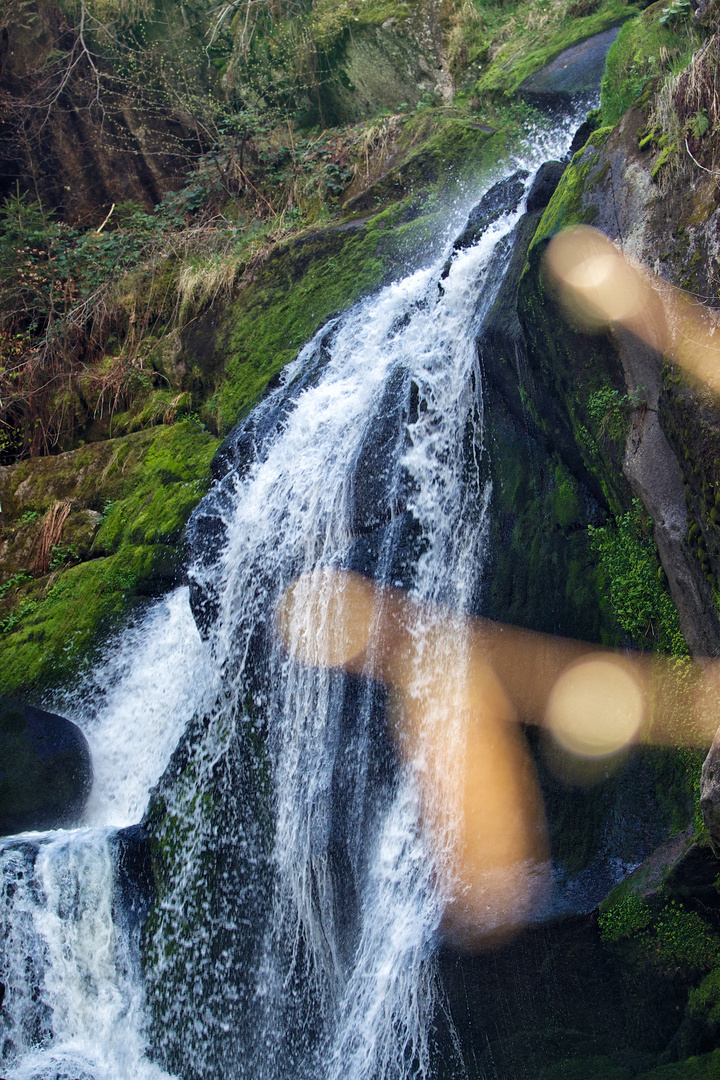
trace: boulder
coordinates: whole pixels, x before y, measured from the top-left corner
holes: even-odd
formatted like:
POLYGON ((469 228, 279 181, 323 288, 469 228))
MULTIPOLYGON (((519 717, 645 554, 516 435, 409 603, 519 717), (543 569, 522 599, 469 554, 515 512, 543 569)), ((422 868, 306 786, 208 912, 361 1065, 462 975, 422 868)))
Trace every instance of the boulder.
POLYGON ((579 126, 574 135, 568 153, 568 159, 572 158, 576 152, 583 149, 597 125, 591 119, 587 119, 579 126))
POLYGON ((0 699, 0 836, 30 830, 42 830, 74 825, 81 816, 92 786, 92 769, 89 747, 81 730, 66 718, 32 706, 0 699))
POLYGON ((606 57, 610 47, 617 37, 620 28, 616 26, 565 50, 546 66, 526 79, 522 84, 519 91, 524 97, 545 104, 561 104, 573 99, 591 98, 597 91, 604 71, 606 57))
POLYGON ((544 209, 548 204, 558 185, 565 170, 565 163, 558 161, 552 160, 544 163, 539 169, 531 186, 527 199, 526 207, 528 214, 544 209))
POLYGON ((492 186, 470 213, 466 227, 454 243, 453 251, 463 250, 474 245, 488 228, 502 216, 515 210, 520 203, 525 193, 525 181, 529 175, 528 171, 522 169, 492 186))

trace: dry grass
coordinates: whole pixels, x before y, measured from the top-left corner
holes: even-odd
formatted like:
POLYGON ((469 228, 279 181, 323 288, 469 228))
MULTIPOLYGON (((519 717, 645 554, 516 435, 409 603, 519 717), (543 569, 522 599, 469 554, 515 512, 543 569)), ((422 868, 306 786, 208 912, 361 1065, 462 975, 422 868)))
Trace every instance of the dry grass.
POLYGON ((244 261, 242 253, 237 251, 214 253, 207 257, 199 259, 191 259, 182 265, 177 280, 178 313, 179 323, 184 323, 190 314, 212 303, 220 297, 230 295, 244 261))
POLYGON ((681 73, 666 76, 658 91, 648 125, 665 133, 668 141, 674 142, 679 150, 685 149, 687 153, 673 158, 671 172, 675 177, 679 172, 694 166, 715 175, 720 175, 720 56, 720 35, 716 34, 707 41, 694 54, 689 64, 681 73))
POLYGON ((71 501, 55 501, 43 518, 34 546, 35 550, 35 557, 33 571, 36 577, 44 576, 49 570, 52 553, 52 549, 59 544, 64 523, 70 513, 71 501))
POLYGON ((709 123, 709 132, 720 132, 720 36, 716 34, 705 43, 694 55, 689 65, 678 78, 674 96, 675 105, 680 123, 684 127, 700 113, 706 112, 709 123))
POLYGON ((356 170, 361 172, 366 183, 370 178, 371 173, 382 172, 391 146, 400 131, 400 117, 396 115, 370 122, 362 133, 356 145, 356 170))

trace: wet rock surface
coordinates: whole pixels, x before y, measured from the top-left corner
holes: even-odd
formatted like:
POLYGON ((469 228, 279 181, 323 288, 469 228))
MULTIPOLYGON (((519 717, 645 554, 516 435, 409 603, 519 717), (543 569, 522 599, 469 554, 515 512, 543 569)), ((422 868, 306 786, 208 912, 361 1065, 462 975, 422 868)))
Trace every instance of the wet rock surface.
POLYGON ((556 189, 565 170, 565 163, 558 161, 548 161, 541 166, 536 175, 527 197, 526 209, 529 214, 542 209, 547 206, 553 194, 556 189))
POLYGON ((61 716, 27 705, 0 699, 0 835, 8 835, 22 831, 51 829, 74 824, 80 819, 92 785, 92 769, 89 748, 82 732, 75 724, 61 716))
POLYGON ((600 83, 608 51, 618 35, 620 27, 613 27, 561 52, 551 63, 525 80, 520 88, 520 93, 527 98, 538 99, 544 103, 560 103, 574 97, 590 97, 600 83))
POLYGON ((466 227, 455 241, 453 247, 454 251, 464 250, 475 244, 489 227, 502 216, 515 210, 520 203, 525 193, 525 181, 530 174, 525 170, 519 170, 509 177, 492 186, 469 215, 466 227))

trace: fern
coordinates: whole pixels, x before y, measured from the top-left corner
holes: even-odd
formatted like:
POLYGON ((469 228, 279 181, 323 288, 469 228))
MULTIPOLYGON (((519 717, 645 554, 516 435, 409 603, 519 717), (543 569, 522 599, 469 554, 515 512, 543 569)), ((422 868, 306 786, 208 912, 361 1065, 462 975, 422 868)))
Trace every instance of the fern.
POLYGON ((695 139, 701 138, 709 131, 710 125, 707 113, 707 109, 703 108, 693 117, 688 121, 687 126, 690 133, 695 139))

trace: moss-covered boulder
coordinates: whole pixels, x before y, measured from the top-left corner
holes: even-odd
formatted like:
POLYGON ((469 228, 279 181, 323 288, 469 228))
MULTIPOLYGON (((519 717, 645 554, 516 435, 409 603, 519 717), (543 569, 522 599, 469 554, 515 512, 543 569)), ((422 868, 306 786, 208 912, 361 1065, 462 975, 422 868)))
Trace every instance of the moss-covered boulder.
POLYGON ((529 99, 552 105, 569 102, 574 99, 589 99, 594 95, 603 75, 607 53, 619 33, 619 27, 613 27, 563 51, 549 64, 526 79, 519 88, 519 93, 529 99))
POLYGON ((181 538, 186 519, 209 485, 209 465, 219 441, 189 421, 154 428, 120 439, 88 445, 62 455, 24 461, 0 470, 1 527, 4 548, 0 632, 0 686, 4 693, 30 692, 38 695, 42 687, 64 681, 96 657, 104 639, 147 597, 158 595, 182 580, 181 538), (71 510, 51 551, 49 567, 36 576, 34 556, 53 507, 63 503, 71 510))

